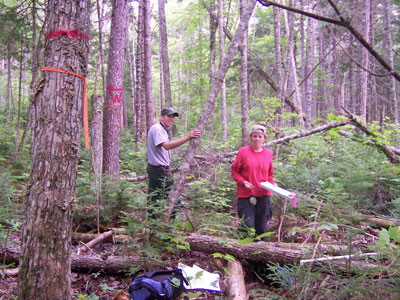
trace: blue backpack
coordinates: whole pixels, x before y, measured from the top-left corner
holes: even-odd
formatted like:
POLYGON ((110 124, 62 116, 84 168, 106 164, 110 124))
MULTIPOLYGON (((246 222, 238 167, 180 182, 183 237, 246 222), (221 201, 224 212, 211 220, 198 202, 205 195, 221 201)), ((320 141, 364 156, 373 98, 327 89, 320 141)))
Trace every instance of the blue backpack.
POLYGON ((129 293, 132 300, 173 300, 177 299, 185 290, 184 283, 188 284, 187 280, 183 275, 181 269, 176 269, 174 270, 159 270, 141 274, 137 276, 129 286, 129 293))

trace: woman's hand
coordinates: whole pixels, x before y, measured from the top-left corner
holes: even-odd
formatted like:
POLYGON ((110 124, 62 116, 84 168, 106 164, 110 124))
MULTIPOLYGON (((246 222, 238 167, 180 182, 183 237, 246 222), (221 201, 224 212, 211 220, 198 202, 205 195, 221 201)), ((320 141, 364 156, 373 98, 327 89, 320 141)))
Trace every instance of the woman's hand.
POLYGON ((246 181, 243 182, 243 183, 246 188, 252 190, 254 187, 250 182, 246 181))

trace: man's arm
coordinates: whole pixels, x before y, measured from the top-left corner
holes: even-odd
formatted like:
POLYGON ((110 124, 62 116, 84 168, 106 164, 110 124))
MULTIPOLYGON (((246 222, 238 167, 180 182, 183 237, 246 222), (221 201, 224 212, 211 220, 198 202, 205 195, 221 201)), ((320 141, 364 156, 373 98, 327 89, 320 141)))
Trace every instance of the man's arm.
POLYGON ((162 145, 166 150, 170 150, 175 148, 187 142, 193 138, 196 138, 201 136, 201 134, 200 130, 196 129, 192 131, 191 131, 189 135, 176 140, 163 142, 162 145))

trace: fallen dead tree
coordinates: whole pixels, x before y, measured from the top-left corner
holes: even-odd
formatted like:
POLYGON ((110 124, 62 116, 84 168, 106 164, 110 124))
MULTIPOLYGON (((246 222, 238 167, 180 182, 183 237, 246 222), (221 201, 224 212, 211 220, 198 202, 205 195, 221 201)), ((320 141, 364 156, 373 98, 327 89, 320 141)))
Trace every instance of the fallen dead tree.
MULTIPOLYGON (((193 234, 185 238, 185 241, 189 243, 191 251, 192 250, 208 253, 224 253, 229 254, 239 259, 245 259, 257 262, 262 262, 264 263, 271 262, 283 264, 291 264, 298 263, 300 260, 310 256, 310 252, 314 250, 315 244, 310 247, 309 243, 304 245, 300 244, 271 243, 263 242, 255 242, 248 244, 238 244, 237 240, 229 239, 222 242, 219 237, 204 236, 196 234, 193 234)), ((335 246, 318 246, 318 250, 323 253, 332 253, 339 254, 337 251, 339 247, 335 246)))
MULTIPOLYGON (((128 272, 130 268, 141 267, 145 265, 149 267, 156 268, 165 267, 165 263, 152 259, 145 259, 138 257, 116 256, 110 256, 76 255, 71 255, 71 270, 74 272, 79 272, 83 273, 90 272, 104 272, 110 274, 116 274, 128 272)), ((13 263, 18 265, 20 254, 20 248, 6 248, 0 245, 0 256, 5 263, 9 264, 13 263)))

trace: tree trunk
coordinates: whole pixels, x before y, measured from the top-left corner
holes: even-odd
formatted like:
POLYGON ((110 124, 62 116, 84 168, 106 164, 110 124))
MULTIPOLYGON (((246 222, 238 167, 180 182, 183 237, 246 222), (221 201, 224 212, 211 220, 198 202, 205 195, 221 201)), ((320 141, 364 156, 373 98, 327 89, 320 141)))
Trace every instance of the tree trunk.
POLYGON ((109 50, 106 91, 104 111, 103 144, 103 173, 108 175, 115 176, 119 174, 119 142, 121 126, 121 116, 123 112, 123 105, 122 101, 124 101, 123 92, 126 34, 128 17, 127 15, 128 9, 126 0, 114 0, 113 4, 111 21, 110 52, 109 50))
POLYGON ((100 5, 99 0, 96 0, 96 5, 98 21, 99 39, 99 50, 101 69, 102 78, 103 94, 103 99, 105 99, 106 95, 106 80, 104 64, 104 59, 103 40, 102 36, 103 26, 104 4, 104 1, 102 1, 101 10, 100 9, 100 5))
MULTIPOLYGON (((307 43, 307 47, 306 62, 307 66, 306 73, 308 74, 312 69, 314 64, 315 50, 315 20, 311 18, 308 18, 307 43)), ((311 74, 306 81, 307 81, 306 90, 306 109, 305 107, 307 117, 306 128, 311 128, 311 122, 313 115, 312 116, 314 101, 313 102, 314 90, 314 72, 311 74)))
POLYGON ((141 139, 144 135, 146 121, 144 93, 144 76, 143 72, 144 66, 143 67, 144 59, 144 1, 139 1, 138 16, 137 29, 138 27, 136 58, 136 82, 135 80, 136 87, 135 112, 136 116, 135 133, 135 144, 137 150, 141 139))
MULTIPOLYGON (((384 45, 387 52, 389 66, 394 69, 393 45, 392 35, 391 28, 392 23, 391 18, 392 11, 391 6, 391 0, 384 0, 384 26, 386 34, 385 39, 386 43, 384 45)), ((393 103, 393 118, 395 124, 399 124, 399 118, 400 114, 399 109, 399 101, 397 96, 396 87, 396 79, 392 76, 390 77, 389 98, 389 103, 393 103)))
POLYGON ((90 1, 84 0, 72 0, 60 1, 50 0, 48 6, 49 32, 46 44, 44 66, 74 73, 70 74, 52 70, 44 71, 43 78, 34 100, 34 122, 32 139, 30 179, 28 189, 26 218, 23 235, 19 282, 19 292, 18 299, 49 299, 71 299, 71 284, 70 279, 72 214, 76 203, 75 190, 78 164, 84 89, 84 81, 80 76, 87 76, 87 56, 89 52, 88 42, 90 1), (75 38, 60 34, 61 30, 76 30, 80 33, 75 38))
MULTIPOLYGON (((206 102, 200 115, 196 128, 203 132, 207 121, 214 107, 216 99, 221 87, 222 83, 237 50, 239 45, 242 41, 244 33, 247 30, 248 22, 256 4, 256 0, 249 0, 249 3, 245 9, 233 39, 221 63, 221 65, 215 76, 215 80, 212 85, 206 102)), ((193 161, 193 158, 200 145, 200 138, 196 138, 191 140, 187 151, 183 160, 181 169, 177 176, 174 184, 167 200, 167 204, 168 209, 165 214, 162 220, 163 220, 164 224, 167 224, 175 204, 183 188, 186 177, 190 171, 190 167, 193 161)))
POLYGON ((100 219, 100 199, 102 183, 103 157, 103 98, 99 95, 92 94, 91 105, 91 124, 90 128, 91 146, 91 169, 93 173, 94 178, 95 190, 96 203, 97 225, 97 231, 100 231, 99 225, 100 219))
MULTIPOLYGON (((240 54, 240 85, 241 107, 241 128, 242 130, 241 145, 245 146, 249 144, 249 129, 248 118, 249 108, 248 77, 248 57, 247 53, 248 49, 248 28, 246 28, 240 46, 239 44, 240 54)), ((245 11, 244 11, 247 5, 247 0, 240 0, 240 17, 242 18, 245 11)))
MULTIPOLYGON (((218 21, 219 43, 219 48, 220 62, 222 62, 224 55, 225 41, 224 26, 223 22, 224 16, 224 0, 218 0, 218 21)), ((220 97, 221 101, 221 116, 222 138, 222 142, 225 142, 227 139, 227 118, 226 95, 226 88, 225 79, 224 77, 221 87, 220 97)))
POLYGON ((144 95, 145 93, 146 113, 146 134, 151 126, 156 122, 156 118, 153 100, 152 87, 152 80, 151 47, 151 30, 150 26, 151 16, 151 8, 149 0, 140 0, 143 1, 143 11, 144 19, 143 17, 144 25, 144 71, 144 84, 145 88, 144 95))
MULTIPOLYGON (((368 93, 368 81, 369 75, 367 71, 362 71, 361 80, 361 89, 360 114, 364 122, 368 122, 367 117, 368 93)), ((370 0, 364 0, 363 11, 363 21, 364 37, 367 42, 369 42, 370 18, 370 0)), ((369 66, 369 58, 368 51, 364 46, 361 51, 362 55, 362 66, 367 70, 369 66)))
MULTIPOLYGON (((214 19, 210 13, 210 42, 209 46, 210 52, 209 57, 210 55, 210 64, 209 68, 210 86, 211 86, 214 80, 216 65, 215 63, 216 59, 216 40, 217 20, 214 19)), ((214 132, 214 119, 213 114, 212 114, 210 122, 208 124, 208 131, 210 132, 210 136, 213 136, 214 132)), ((215 0, 211 0, 210 3, 210 8, 214 15, 215 15, 215 0)))
POLYGON ((170 81, 169 57, 168 52, 168 46, 167 31, 165 11, 165 5, 164 0, 158 0, 159 25, 160 41, 160 55, 162 64, 162 68, 163 79, 164 93, 165 101, 165 105, 171 107, 172 105, 172 101, 170 81))

